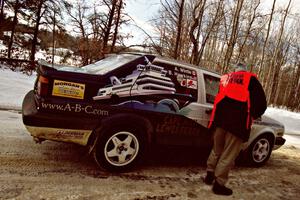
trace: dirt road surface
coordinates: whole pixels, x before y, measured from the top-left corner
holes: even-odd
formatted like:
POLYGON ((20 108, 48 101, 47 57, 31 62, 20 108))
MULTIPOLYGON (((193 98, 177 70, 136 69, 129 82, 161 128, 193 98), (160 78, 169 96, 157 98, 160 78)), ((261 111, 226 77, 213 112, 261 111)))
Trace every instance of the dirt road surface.
POLYGON ((99 170, 87 152, 85 148, 77 145, 47 141, 41 144, 35 144, 23 125, 20 114, 14 111, 0 111, 0 199, 34 199, 47 200, 61 199, 65 200, 90 199, 134 200, 197 199, 284 199, 288 200, 299 199, 300 195, 300 150, 288 144, 273 153, 270 160, 264 167, 258 168, 237 167, 231 172, 228 184, 235 193, 229 197, 218 196, 213 194, 210 187, 202 183, 201 178, 205 173, 205 160, 199 156, 200 152, 193 150, 174 150, 154 154, 140 167, 134 171, 122 174, 112 174, 99 170))

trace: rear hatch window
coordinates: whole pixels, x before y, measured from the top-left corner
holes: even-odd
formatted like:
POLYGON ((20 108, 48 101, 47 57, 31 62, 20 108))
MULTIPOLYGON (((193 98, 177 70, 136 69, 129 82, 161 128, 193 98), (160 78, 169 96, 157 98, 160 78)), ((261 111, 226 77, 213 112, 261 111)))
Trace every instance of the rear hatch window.
POLYGON ((140 57, 139 55, 125 54, 117 55, 119 54, 113 54, 115 55, 110 55, 107 57, 101 60, 91 64, 84 66, 80 68, 83 72, 91 74, 103 75, 118 68, 123 65, 132 61, 140 57))

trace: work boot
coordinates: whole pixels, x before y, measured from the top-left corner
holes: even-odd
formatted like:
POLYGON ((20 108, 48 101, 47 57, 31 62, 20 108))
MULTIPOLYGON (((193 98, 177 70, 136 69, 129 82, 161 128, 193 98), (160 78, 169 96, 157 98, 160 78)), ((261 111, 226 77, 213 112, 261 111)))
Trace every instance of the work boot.
POLYGON ((225 195, 227 196, 232 195, 233 191, 232 190, 228 188, 223 185, 221 185, 216 181, 215 181, 212 189, 215 194, 220 195, 225 195))
POLYGON ((212 185, 213 182, 215 177, 214 176, 214 172, 208 171, 207 170, 207 174, 206 177, 203 178, 203 182, 208 185, 212 185))

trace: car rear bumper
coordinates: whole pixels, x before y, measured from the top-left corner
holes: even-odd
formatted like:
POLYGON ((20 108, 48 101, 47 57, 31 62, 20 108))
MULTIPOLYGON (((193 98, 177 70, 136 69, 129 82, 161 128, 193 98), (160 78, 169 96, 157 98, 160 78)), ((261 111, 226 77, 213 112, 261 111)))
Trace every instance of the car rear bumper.
POLYGON ((35 139, 46 139, 60 141, 77 143, 82 145, 86 145, 89 137, 97 123, 96 121, 92 120, 85 120, 79 117, 72 117, 72 115, 61 115, 54 113, 48 113, 40 111, 36 104, 34 92, 30 90, 26 95, 23 101, 22 108, 22 114, 23 122, 27 129, 30 133, 35 139))

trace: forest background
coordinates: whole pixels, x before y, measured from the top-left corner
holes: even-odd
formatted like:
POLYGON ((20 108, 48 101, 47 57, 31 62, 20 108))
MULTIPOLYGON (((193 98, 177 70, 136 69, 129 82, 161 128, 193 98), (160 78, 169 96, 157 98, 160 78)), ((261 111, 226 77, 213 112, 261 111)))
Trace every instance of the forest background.
MULTIPOLYGON (((0 61, 11 65, 12 70, 25 64, 25 70, 33 70, 32 64, 39 58, 39 52, 45 52, 47 61, 59 64, 69 64, 82 66, 103 58, 105 54, 126 51, 145 51, 169 57, 222 73, 228 72, 233 64, 240 62, 246 63, 251 71, 257 74, 264 87, 269 105, 282 106, 294 111, 300 111, 300 16, 295 7, 297 0, 188 0, 165 0, 153 1, 156 11, 151 13, 151 6, 143 11, 152 17, 144 23, 138 23, 138 18, 132 16, 127 9, 127 3, 135 0, 99 0, 95 1, 81 0, 0 0, 0 61), (135 31, 142 32, 143 37, 136 37, 135 31), (64 59, 56 60, 54 55, 59 55, 64 59), (125 31, 130 29, 134 31, 125 31)), ((137 13, 141 12, 137 6, 137 13)))

